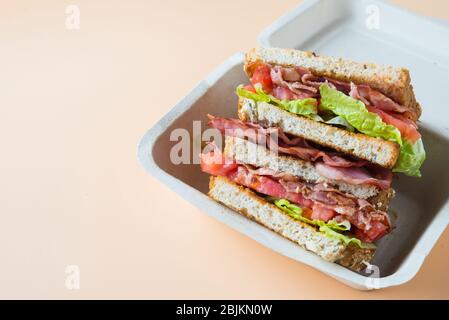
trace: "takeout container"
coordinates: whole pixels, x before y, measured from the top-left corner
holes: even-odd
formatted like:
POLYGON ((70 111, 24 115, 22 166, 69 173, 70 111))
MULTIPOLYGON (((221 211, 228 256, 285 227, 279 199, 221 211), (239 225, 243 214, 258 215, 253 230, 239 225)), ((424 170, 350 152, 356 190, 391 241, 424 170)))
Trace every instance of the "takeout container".
POLYGON ((449 222, 449 172, 446 168, 449 161, 449 110, 443 102, 449 101, 449 91, 442 87, 449 82, 449 24, 418 16, 381 1, 336 0, 311 0, 304 3, 272 24, 259 36, 259 42, 265 46, 289 47, 316 51, 322 54, 346 57, 356 60, 390 64, 409 68, 417 97, 423 107, 420 129, 427 153, 427 159, 422 169, 422 178, 412 178, 402 175, 392 183, 397 193, 391 204, 392 213, 397 216, 395 230, 379 242, 377 251, 371 267, 364 273, 356 273, 336 264, 329 263, 260 225, 207 198, 209 175, 201 172, 198 164, 173 164, 170 160, 170 150, 179 141, 169 138, 174 129, 182 128, 189 132, 192 145, 201 141, 201 133, 194 129, 193 120, 200 120, 204 128, 207 113, 224 117, 236 117, 237 98, 234 92, 236 86, 248 80, 242 70, 244 54, 238 53, 228 59, 205 79, 144 135, 138 146, 138 157, 144 168, 187 200, 200 208, 204 212, 277 252, 313 267, 350 286, 363 290, 388 287, 401 284, 413 278, 420 268, 426 257, 449 222))

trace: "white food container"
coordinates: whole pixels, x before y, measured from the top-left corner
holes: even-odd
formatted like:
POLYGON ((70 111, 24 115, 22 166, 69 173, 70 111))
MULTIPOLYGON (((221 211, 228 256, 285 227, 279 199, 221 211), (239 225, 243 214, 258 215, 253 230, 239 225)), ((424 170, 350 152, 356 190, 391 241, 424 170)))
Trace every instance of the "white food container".
POLYGON ((261 34, 259 41, 263 46, 288 47, 315 51, 322 54, 407 67, 410 71, 417 98, 423 107, 420 128, 427 153, 427 159, 422 169, 423 177, 419 179, 402 176, 392 184, 397 193, 391 204, 392 211, 397 213, 396 229, 378 243, 378 249, 369 271, 359 274, 333 263, 329 263, 277 234, 217 203, 207 197, 209 175, 201 172, 198 164, 173 164, 170 160, 170 150, 179 140, 171 141, 170 136, 174 129, 182 128, 188 131, 194 144, 201 140, 201 132, 194 130, 193 121, 200 120, 204 128, 207 113, 224 117, 236 117, 237 96, 233 93, 237 85, 248 81, 242 70, 243 54, 236 54, 215 70, 144 135, 138 146, 138 158, 146 170, 203 211, 275 251, 313 267, 348 285, 362 290, 388 287, 401 284, 413 278, 420 268, 425 258, 449 222, 449 172, 446 168, 449 161, 449 108, 445 105, 449 99, 449 91, 446 87, 449 82, 449 24, 415 15, 381 1, 336 0, 311 0, 304 3, 274 23, 261 34))

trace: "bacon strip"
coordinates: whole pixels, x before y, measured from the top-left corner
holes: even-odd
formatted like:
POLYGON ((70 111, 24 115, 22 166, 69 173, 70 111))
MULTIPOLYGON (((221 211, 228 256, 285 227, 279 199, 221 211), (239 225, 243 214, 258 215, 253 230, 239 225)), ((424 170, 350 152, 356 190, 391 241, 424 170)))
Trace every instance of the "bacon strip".
POLYGON ((391 99, 380 92, 371 88, 370 86, 366 85, 357 85, 357 90, 360 96, 369 102, 369 104, 381 110, 389 112, 404 113, 408 111, 407 107, 402 106, 395 102, 391 99))
MULTIPOLYGON (((301 73, 295 68, 287 68, 279 66, 275 66, 271 68, 270 76, 272 81, 275 86, 289 89, 292 93, 298 97, 300 97, 295 99, 301 99, 314 97, 317 95, 318 91, 316 87, 306 85, 301 82, 301 73), (289 80, 284 80, 284 77, 289 80)), ((274 94, 285 94, 280 91, 275 90, 274 94)), ((279 99, 283 99, 282 97, 278 97, 279 99)))
POLYGON ((296 181, 299 179, 298 178, 290 174, 283 172, 278 172, 273 170, 269 168, 264 167, 258 168, 254 168, 253 166, 246 164, 240 164, 242 165, 251 173, 255 175, 264 176, 268 176, 277 179, 285 181, 296 181))
POLYGON ((387 189, 390 187, 392 180, 392 175, 391 171, 387 170, 378 170, 383 172, 378 178, 372 176, 372 174, 363 168, 339 168, 330 166, 325 164, 321 162, 316 162, 315 167, 320 175, 329 179, 343 181, 348 183, 357 185, 362 184, 367 184, 374 185, 382 189, 387 189))
POLYGON ((369 162, 362 160, 350 160, 338 155, 334 152, 325 152, 309 146, 305 140, 302 141, 295 146, 291 146, 283 147, 282 144, 276 145, 271 138, 269 141, 269 149, 276 152, 277 150, 282 153, 286 154, 293 155, 303 160, 313 162, 317 161, 321 159, 328 165, 334 167, 343 167, 347 168, 352 167, 361 167, 365 166, 369 162))
POLYGON ((366 100, 366 98, 362 95, 359 92, 359 86, 357 86, 353 83, 351 81, 350 86, 351 89, 348 95, 357 100, 363 101, 362 102, 366 105, 364 106, 369 106, 370 104, 370 102, 366 100))

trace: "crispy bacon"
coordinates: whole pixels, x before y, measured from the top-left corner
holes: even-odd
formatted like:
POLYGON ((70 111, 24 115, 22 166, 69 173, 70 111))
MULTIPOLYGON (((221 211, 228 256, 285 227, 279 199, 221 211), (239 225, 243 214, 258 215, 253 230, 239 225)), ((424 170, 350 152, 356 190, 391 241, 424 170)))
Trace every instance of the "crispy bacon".
POLYGON ((326 77, 325 76, 326 83, 332 87, 333 88, 346 94, 348 96, 351 88, 350 85, 351 84, 346 82, 340 81, 326 77))
POLYGON ((273 170, 269 168, 263 167, 259 168, 255 168, 251 165, 245 164, 240 164, 242 165, 251 173, 255 175, 264 176, 270 176, 270 177, 284 181, 297 181, 296 177, 290 174, 283 172, 278 172, 273 170))
POLYGON ((392 180, 392 174, 390 170, 383 169, 377 168, 380 173, 377 177, 373 177, 372 173, 367 170, 363 168, 346 168, 340 167, 340 168, 329 166, 322 162, 318 162, 314 165, 316 169, 320 175, 329 179, 343 181, 348 183, 357 185, 362 184, 367 184, 374 185, 382 189, 387 189, 390 187, 392 180))
MULTIPOLYGON (((289 68, 277 66, 273 66, 271 70, 270 74, 272 82, 275 87, 287 89, 294 95, 304 98, 315 97, 318 91, 315 87, 307 85, 301 82, 301 73, 295 68, 289 68), (283 78, 286 77, 286 79, 283 78)), ((281 93, 281 91, 274 90, 274 95, 281 93)), ((287 95, 285 89, 282 92, 283 95, 287 95)), ((281 97, 276 97, 279 99, 284 99, 281 97)))
POLYGON ((310 96, 309 94, 301 93, 302 94, 297 94, 290 90, 290 89, 283 87, 282 87, 277 86, 273 88, 273 94, 277 99, 284 100, 295 100, 309 98, 310 96))
POLYGON ((284 147, 282 143, 276 145, 273 139, 268 140, 269 144, 269 148, 274 151, 278 150, 280 152, 286 154, 293 155, 303 160, 314 162, 319 160, 323 160, 327 165, 335 167, 361 167, 367 164, 367 161, 361 160, 350 160, 339 155, 338 156, 336 152, 324 151, 314 148, 309 145, 306 140, 303 140, 295 146, 290 146, 284 147))
POLYGON ((357 85, 357 90, 359 95, 366 101, 369 103, 365 105, 371 105, 381 110, 389 112, 404 113, 409 110, 405 107, 400 105, 380 92, 371 88, 370 86, 366 85, 357 85))
POLYGON ((301 75, 299 71, 295 68, 284 68, 276 66, 271 68, 271 76, 272 80, 273 78, 277 78, 279 82, 286 81, 292 82, 296 82, 300 80, 301 79, 301 75), (273 76, 273 71, 275 75, 274 77, 273 76))
POLYGON ((314 87, 318 89, 321 85, 322 83, 326 81, 326 79, 322 77, 318 77, 310 73, 305 73, 301 78, 302 83, 309 86, 314 87))
POLYGON ((349 96, 350 96, 355 99, 358 100, 362 101, 365 105, 365 106, 369 106, 370 104, 371 103, 367 100, 366 100, 364 96, 359 93, 359 87, 361 86, 358 86, 351 82, 350 85, 351 91, 350 89, 349 96))

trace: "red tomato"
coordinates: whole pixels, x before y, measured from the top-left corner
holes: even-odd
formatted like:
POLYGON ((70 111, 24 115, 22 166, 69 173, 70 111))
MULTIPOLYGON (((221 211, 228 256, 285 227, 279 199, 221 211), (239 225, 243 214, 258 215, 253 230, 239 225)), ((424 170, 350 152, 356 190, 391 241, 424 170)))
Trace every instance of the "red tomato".
POLYGON ((371 241, 375 241, 377 240, 387 233, 387 226, 378 221, 374 221, 376 222, 373 222, 371 227, 370 230, 369 230, 365 232, 367 236, 371 241))
POLYGON ((255 88, 250 84, 245 86, 244 85, 244 89, 246 89, 246 90, 251 92, 256 93, 255 88))
POLYGON ((355 235, 360 239, 365 242, 371 243, 379 239, 387 233, 387 226, 386 226, 382 223, 378 221, 374 221, 371 225, 371 226, 370 230, 364 231, 360 229, 355 229, 355 235))
POLYGON ((311 220, 313 220, 312 215, 313 212, 312 209, 305 207, 306 208, 301 208, 303 209, 302 216, 311 220))
MULTIPOLYGON (((258 192, 277 198, 285 198, 288 196, 286 191, 284 187, 278 182, 268 177, 264 176, 254 175, 251 180, 251 184, 247 185, 258 192)), ((248 180, 246 176, 245 179, 248 180)))
POLYGON ((247 170, 236 170, 226 175, 230 180, 235 182, 240 185, 248 187, 259 193, 271 196, 278 199, 283 198, 287 199, 291 202, 296 204, 303 208, 313 205, 312 201, 305 198, 300 194, 291 192, 287 192, 283 185, 277 181, 267 176, 261 176, 256 174, 252 174, 247 170))
POLYGON ((273 88, 273 85, 270 73, 270 68, 268 65, 262 64, 258 66, 257 66, 253 74, 251 79, 251 83, 254 85, 258 83, 262 84, 263 91, 267 93, 271 93, 273 88))
POLYGON ((303 197, 301 194, 289 192, 286 197, 288 200, 297 204, 304 210, 305 209, 307 209, 313 205, 313 201, 310 200, 303 197))
POLYGON ((319 220, 327 222, 328 221, 332 219, 335 215, 336 214, 334 210, 330 209, 327 208, 317 203, 316 202, 313 206, 312 210, 312 214, 311 216, 312 220, 319 220))
POLYGON ((217 152, 208 152, 210 153, 200 155, 200 159, 201 171, 214 175, 222 176, 226 176, 230 172, 236 169, 239 166, 235 163, 232 163, 226 160, 222 154, 217 152))

